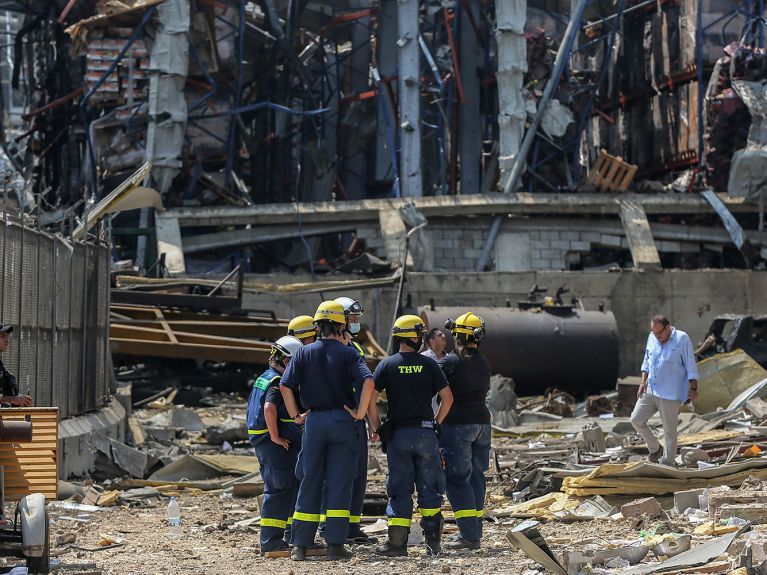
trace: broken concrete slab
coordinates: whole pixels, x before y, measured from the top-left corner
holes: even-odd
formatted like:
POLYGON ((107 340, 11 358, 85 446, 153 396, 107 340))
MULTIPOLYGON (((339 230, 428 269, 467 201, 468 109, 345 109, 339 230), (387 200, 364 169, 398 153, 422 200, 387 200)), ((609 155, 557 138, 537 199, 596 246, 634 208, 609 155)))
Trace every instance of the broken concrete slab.
POLYGON ((167 443, 174 441, 183 430, 182 428, 163 426, 145 426, 144 430, 147 436, 153 440, 158 442, 167 443))
POLYGON ((644 516, 652 518, 662 514, 663 510, 659 502, 653 497, 647 497, 627 503, 621 506, 621 513, 624 518, 628 518, 644 516))
POLYGON ((581 431, 586 451, 592 453, 604 453, 607 448, 604 432, 603 432, 601 427, 595 423, 593 423, 583 427, 581 431))
POLYGON ((229 419, 220 425, 209 427, 205 434, 208 443, 212 445, 222 445, 225 441, 230 443, 242 440, 248 436, 247 431, 247 422, 243 419, 229 419))
POLYGON ((767 402, 762 399, 758 397, 750 398, 746 403, 746 407, 752 414, 758 418, 762 419, 767 418, 767 402))
POLYGON ((181 427, 188 431, 202 431, 206 429, 206 427, 201 418, 196 412, 188 408, 177 406, 170 413, 170 425, 173 427, 181 427))
POLYGON ((700 509, 700 496, 704 495, 707 490, 703 488, 695 489, 679 491, 674 494, 674 507, 679 514, 683 514, 688 508, 700 509))
POLYGON ((746 503, 724 504, 717 507, 713 513, 715 521, 720 522, 729 518, 739 518, 754 524, 763 524, 767 523, 767 503, 760 502, 746 503))

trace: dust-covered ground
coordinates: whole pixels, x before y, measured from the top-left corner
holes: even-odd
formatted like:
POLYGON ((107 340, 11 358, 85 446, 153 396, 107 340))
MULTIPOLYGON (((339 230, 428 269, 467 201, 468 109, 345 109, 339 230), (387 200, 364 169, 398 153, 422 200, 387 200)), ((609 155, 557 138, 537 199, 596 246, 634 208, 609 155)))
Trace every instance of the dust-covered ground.
MULTIPOLYGON (((79 513, 51 509, 53 554, 63 567, 79 565, 82 571, 93 570, 91 563, 106 575, 137 575, 160 574, 188 575, 274 572, 287 575, 297 573, 346 573, 403 575, 411 572, 466 574, 516 574, 534 570, 537 565, 519 551, 512 551, 504 534, 516 520, 503 524, 487 523, 482 549, 478 551, 446 552, 436 559, 427 558, 424 548, 410 547, 408 558, 389 559, 376 556, 371 546, 354 546, 355 557, 350 562, 329 562, 322 557, 311 558, 300 564, 287 559, 267 559, 259 557, 257 527, 232 527, 234 523, 258 510, 256 499, 234 499, 206 493, 192 496, 181 494, 179 498, 184 524, 182 538, 170 538, 164 501, 150 508, 115 507, 81 516, 85 521, 73 521, 79 513), (101 549, 99 544, 116 539, 121 546, 101 549), (56 541, 70 539, 75 534, 76 541, 57 546, 56 541)), ((554 523, 543 525, 541 531, 555 551, 610 539, 636 536, 636 531, 628 521, 592 521, 587 523, 569 524, 554 523)), ((455 525, 447 524, 446 532, 455 532, 455 525)))

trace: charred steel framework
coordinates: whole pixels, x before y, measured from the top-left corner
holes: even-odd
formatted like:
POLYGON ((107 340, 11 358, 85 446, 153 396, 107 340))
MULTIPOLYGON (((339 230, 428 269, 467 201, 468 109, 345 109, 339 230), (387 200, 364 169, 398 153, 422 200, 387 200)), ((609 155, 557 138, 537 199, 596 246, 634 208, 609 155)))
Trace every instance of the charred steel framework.
MULTIPOLYGON (((195 94, 187 106, 186 124, 217 141, 217 148, 186 153, 176 201, 197 201, 200 190, 216 174, 222 177, 218 200, 238 205, 267 202, 472 193, 491 190, 497 180, 497 150, 490 145, 498 139, 495 73, 498 55, 492 40, 496 4, 491 0, 457 0, 450 6, 431 0, 326 0, 261 0, 255 4, 232 0, 196 0, 195 10, 206 10, 227 32, 216 40, 231 38, 234 49, 230 69, 212 70, 201 53, 199 42, 188 33, 190 70, 185 86, 195 94), (405 4, 415 4, 416 19, 406 31, 402 23, 405 4), (414 108, 403 111, 407 90, 416 94, 414 108), (216 121, 228 124, 224 136, 210 129, 216 121), (400 68, 406 64, 418 72, 401 77, 400 68), (231 19, 216 12, 217 6, 233 10, 231 19), (407 152, 415 134, 417 159, 407 152), (258 19, 253 14, 254 5, 262 11, 258 19)), ((103 118, 103 110, 92 100, 99 87, 113 74, 133 43, 155 25, 156 5, 150 1, 135 18, 131 37, 95 84, 81 85, 71 80, 81 60, 68 60, 64 24, 89 16, 44 0, 28 3, 8 2, 2 8, 22 15, 16 31, 6 31, 6 50, 13 49, 10 84, 27 94, 25 122, 15 140, 19 151, 7 150, 13 162, 31 180, 42 210, 67 210, 103 193, 105 185, 91 141, 93 121, 103 118)), ((554 83, 554 93, 565 90, 575 116, 572 126, 558 139, 536 130, 528 153, 518 160, 517 171, 525 165, 527 192, 575 190, 593 158, 595 122, 612 122, 608 113, 627 106, 642 95, 623 93, 625 89, 639 90, 634 82, 607 79, 619 53, 627 49, 629 27, 642 23, 655 11, 678 10, 678 3, 641 0, 616 0, 610 10, 589 0, 587 16, 572 15, 580 22, 578 38, 560 47, 565 67, 554 83)), ((704 22, 705 1, 697 0, 695 66, 680 76, 666 79, 661 89, 671 91, 689 81, 698 80, 697 152, 688 163, 703 162, 704 41, 712 29, 740 27, 745 43, 765 47, 764 0, 742 0, 712 22, 704 22)), ((549 2, 533 0, 562 29, 570 17, 564 9, 551 14, 549 2)), ((122 122, 125 133, 135 129, 144 98, 133 102, 134 112, 122 122)), ((134 233, 149 234, 143 227, 134 233)))

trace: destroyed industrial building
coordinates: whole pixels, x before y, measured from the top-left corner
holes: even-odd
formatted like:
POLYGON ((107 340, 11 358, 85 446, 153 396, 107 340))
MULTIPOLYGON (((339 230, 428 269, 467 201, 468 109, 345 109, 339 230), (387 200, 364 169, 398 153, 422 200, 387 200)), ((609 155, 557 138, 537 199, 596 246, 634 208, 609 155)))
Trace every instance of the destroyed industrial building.
MULTIPOLYGON (((1 359, 37 407, 0 411, 0 420, 32 422, 31 441, 0 443, 0 488, 10 502, 34 491, 47 499, 52 531, 44 559, 27 563, 30 573, 67 569, 85 573, 232 573, 286 567, 284 552, 257 558, 264 481, 246 434, 245 407, 250 382, 268 362, 272 342, 287 332, 287 318, 312 312, 322 300, 350 296, 365 307, 359 343, 371 368, 392 352, 391 319, 402 313, 417 313, 433 328, 471 308, 488 323, 482 350, 490 362, 493 436, 482 551, 426 556, 414 521, 410 557, 384 564, 364 545, 350 567, 361 573, 419 569, 444 573, 767 573, 767 233, 763 227, 767 163, 767 26, 763 0, 99 0, 7 0, 0 11, 5 54, 0 60, 0 159, 3 167, 2 322, 14 326, 14 341, 1 359), (679 450, 674 467, 647 462, 647 450, 631 424, 650 317, 662 312, 693 338, 700 375, 700 395, 679 414, 679 450), (167 498, 180 501, 183 535, 165 540, 167 498)), ((371 443, 362 525, 369 535, 385 534, 387 458, 371 443)), ((446 532, 456 533, 454 514, 445 504, 446 532)), ((306 570, 328 570, 324 561, 310 560, 306 570)), ((19 564, 3 556, 0 569, 19 564)))

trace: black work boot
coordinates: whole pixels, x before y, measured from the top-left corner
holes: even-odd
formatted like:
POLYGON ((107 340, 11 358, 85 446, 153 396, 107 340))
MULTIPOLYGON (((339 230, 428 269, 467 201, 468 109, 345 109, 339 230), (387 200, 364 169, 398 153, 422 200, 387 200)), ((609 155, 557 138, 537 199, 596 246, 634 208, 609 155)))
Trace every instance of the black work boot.
POLYGON ((294 561, 304 561, 306 558, 307 547, 295 545, 292 549, 291 554, 291 559, 294 561))
POLYGON ((375 552, 377 555, 381 555, 389 557, 396 557, 407 556, 407 543, 410 529, 407 527, 390 525, 388 528, 388 541, 383 545, 378 547, 375 552))
POLYGON ((347 550, 343 544, 327 544, 327 559, 332 561, 347 560, 351 559, 354 555, 349 551, 347 550))
MULTIPOLYGON (((425 543, 426 543, 428 555, 433 556, 439 555, 441 551, 441 540, 444 523, 444 518, 441 513, 440 513, 433 517, 437 520, 437 525, 433 526, 428 529, 424 528, 425 543)), ((422 520, 421 525, 424 526, 424 521, 422 520)))

